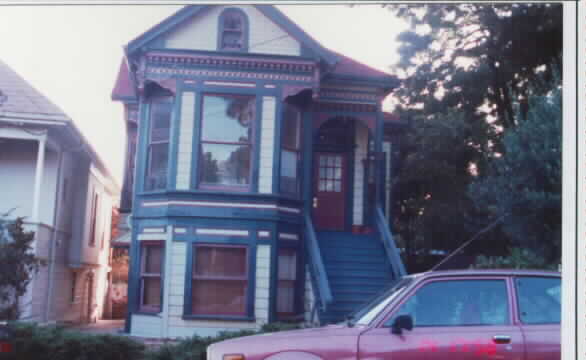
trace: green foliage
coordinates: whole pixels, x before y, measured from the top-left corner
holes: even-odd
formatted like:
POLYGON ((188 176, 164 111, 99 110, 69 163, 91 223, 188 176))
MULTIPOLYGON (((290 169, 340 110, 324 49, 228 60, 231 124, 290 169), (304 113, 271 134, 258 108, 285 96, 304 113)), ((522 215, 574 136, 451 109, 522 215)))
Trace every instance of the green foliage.
POLYGON ((10 340, 13 348, 11 353, 4 354, 3 360, 139 360, 143 359, 145 348, 143 344, 127 337, 104 334, 98 335, 83 334, 79 332, 66 330, 65 328, 56 326, 39 326, 35 324, 23 323, 13 323, 9 326, 13 334, 10 340))
MULTIPOLYGON (((474 191, 506 197, 509 187, 469 190, 469 186, 493 172, 491 163, 496 154, 505 154, 504 137, 541 111, 534 99, 546 95, 559 84, 557 74, 561 74, 562 34, 562 7, 555 4, 408 4, 387 7, 410 24, 412 28, 399 36, 401 58, 395 72, 401 79, 401 85, 393 94, 398 104, 397 114, 411 123, 397 157, 393 193, 393 226, 401 246, 405 248, 406 264, 414 263, 431 250, 453 250, 501 214, 479 205, 478 196, 474 191)), ((487 244, 502 251, 514 243, 533 248, 545 242, 557 244, 558 240, 550 236, 557 232, 559 204, 552 194, 529 191, 533 183, 557 177, 538 173, 545 171, 556 172, 557 166, 543 156, 560 156, 556 153, 541 156, 551 168, 543 169, 540 163, 531 162, 532 154, 519 155, 520 166, 514 167, 519 177, 531 178, 526 187, 521 185, 512 192, 527 191, 526 203, 515 210, 516 217, 508 217, 504 224, 488 231, 466 250, 486 253, 492 250, 487 244), (537 224, 537 218, 544 222, 531 230, 528 224, 537 224), (538 208, 528 212, 529 204, 538 208)), ((535 133, 534 146, 547 147, 552 132, 535 121, 532 129, 522 130, 535 133)), ((528 144, 519 144, 519 152, 532 150, 528 144)))
POLYGON ((515 245, 529 248, 545 258, 548 263, 558 264, 561 254, 561 143, 561 126, 562 104, 561 89, 557 87, 547 94, 531 97, 527 120, 522 122, 517 128, 508 131, 503 138, 503 153, 498 156, 493 155, 488 159, 489 165, 485 175, 470 185, 470 194, 478 209, 492 216, 507 215, 504 219, 502 229, 515 245))
POLYGON ((23 227, 23 219, 10 220, 7 218, 9 214, 0 215, 0 275, 0 311, 0 319, 7 320, 13 320, 18 318, 20 314, 20 310, 18 304, 18 299, 25 294, 28 285, 39 268, 44 262, 35 257, 31 250, 31 245, 34 239, 34 233, 25 231, 23 227))
POLYGON ((147 350, 143 344, 129 337, 104 334, 97 335, 87 334, 57 326, 40 326, 36 324, 13 322, 8 324, 12 334, 10 341, 14 350, 0 358, 4 360, 160 360, 184 360, 205 359, 206 349, 210 344, 234 338, 270 332, 298 329, 303 326, 296 324, 275 323, 264 325, 259 331, 245 330, 229 332, 222 332, 213 337, 201 337, 196 335, 176 342, 170 341, 154 350, 147 350))
POLYGON ((497 269, 501 268, 508 269, 530 269, 553 270, 557 270, 557 265, 555 264, 548 263, 545 258, 528 249, 515 247, 509 249, 509 254, 505 256, 486 256, 482 255, 477 257, 476 261, 472 268, 483 269, 497 269))

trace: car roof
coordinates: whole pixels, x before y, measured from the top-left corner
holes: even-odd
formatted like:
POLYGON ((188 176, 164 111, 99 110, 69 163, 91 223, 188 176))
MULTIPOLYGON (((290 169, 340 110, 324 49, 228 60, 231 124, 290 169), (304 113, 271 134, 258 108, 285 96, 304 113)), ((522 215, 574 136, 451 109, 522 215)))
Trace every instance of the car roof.
POLYGON ((561 277, 561 273, 556 271, 534 270, 508 269, 466 269, 462 270, 448 270, 430 271, 411 275, 414 277, 419 279, 424 278, 438 277, 475 276, 534 276, 557 277, 561 277))

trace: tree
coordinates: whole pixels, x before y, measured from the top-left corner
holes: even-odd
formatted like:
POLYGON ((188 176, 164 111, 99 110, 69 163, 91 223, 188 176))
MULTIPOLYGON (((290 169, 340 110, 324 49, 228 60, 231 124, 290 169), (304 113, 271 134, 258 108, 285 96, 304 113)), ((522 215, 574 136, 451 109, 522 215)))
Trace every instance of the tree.
POLYGON ((456 4, 451 5, 404 5, 392 8, 398 16, 407 20, 411 25, 411 30, 399 35, 401 59, 398 70, 403 79, 401 87, 394 93, 402 107, 428 115, 452 109, 465 113, 469 120, 485 120, 489 114, 497 125, 509 129, 520 122, 513 109, 515 103, 521 104, 519 115, 524 118, 527 113, 527 99, 537 88, 532 85, 545 79, 551 84, 555 72, 561 73, 562 35, 562 7, 558 4, 456 4))
POLYGON ((32 251, 31 243, 34 241, 34 233, 24 231, 22 217, 15 220, 7 220, 8 214, 5 214, 0 217, 0 275, 0 315, 0 319, 9 320, 18 319, 20 315, 19 300, 26 292, 27 288, 33 277, 43 263, 40 259, 36 258, 32 251))
POLYGON ((562 112, 561 85, 544 95, 530 97, 527 119, 516 128, 507 132, 503 139, 504 154, 491 154, 487 160, 489 164, 486 175, 470 184, 469 193, 477 208, 490 216, 500 216, 505 215, 502 228, 504 232, 516 246, 532 249, 538 255, 543 257, 548 264, 559 264, 561 253, 561 117, 562 112))
MULTIPOLYGON (((491 221, 491 213, 478 206, 469 189, 470 184, 484 178, 491 170, 488 165, 495 156, 505 154, 503 139, 505 135, 523 124, 536 104, 531 99, 548 93, 557 84, 555 74, 561 74, 562 30, 562 7, 554 4, 465 4, 388 6, 394 13, 411 24, 411 30, 399 35, 401 60, 395 72, 402 79, 399 87, 393 94, 397 104, 397 113, 410 121, 406 144, 399 152, 393 197, 394 229, 406 250, 407 258, 416 258, 432 249, 452 251, 491 221)), ((481 247, 481 243, 495 245, 503 251, 511 242, 502 224, 481 236, 484 237, 469 248, 481 247)), ((528 164, 519 171, 531 171, 528 164)))

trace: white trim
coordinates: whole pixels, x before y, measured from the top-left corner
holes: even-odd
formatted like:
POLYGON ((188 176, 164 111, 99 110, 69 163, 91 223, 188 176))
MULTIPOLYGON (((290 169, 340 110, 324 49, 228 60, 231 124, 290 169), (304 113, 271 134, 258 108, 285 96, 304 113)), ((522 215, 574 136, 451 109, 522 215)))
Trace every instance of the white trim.
POLYGON ((187 232, 187 228, 183 227, 175 227, 174 229, 174 233, 177 234, 186 234, 187 232))
POLYGON ((248 88, 256 87, 256 83, 248 83, 232 82, 212 81, 204 81, 204 85, 221 86, 242 87, 250 87, 248 88))
POLYGON ((164 240, 168 235, 164 233, 158 233, 156 234, 139 234, 137 235, 137 239, 138 241, 149 240, 164 240))
POLYGON ((0 111, 0 121, 31 124, 56 125, 67 125, 67 123, 71 121, 69 118, 61 115, 50 115, 30 113, 23 113, 4 111, 0 111))
POLYGON ((267 84, 263 86, 266 88, 268 88, 272 89, 276 88, 276 85, 271 84, 267 84))
POLYGON ((162 228, 158 227, 146 227, 148 228, 143 228, 142 233, 165 233, 166 231, 166 230, 163 226, 162 228))
POLYGON ((201 228, 195 230, 196 235, 218 235, 239 236, 249 236, 249 231, 247 230, 241 230, 223 229, 201 228))
POLYGON ((258 231, 258 237, 261 238, 266 238, 270 237, 270 232, 268 231, 258 231))
POLYGON ((279 233, 279 239, 289 240, 293 240, 297 241, 299 240, 299 236, 297 234, 287 233, 279 233))
POLYGON ((208 201, 188 201, 171 200, 167 201, 143 201, 143 207, 151 207, 174 206, 198 206, 221 207, 234 207, 241 208, 264 209, 272 209, 285 212, 296 213, 300 213, 299 209, 280 206, 273 204, 265 204, 243 203, 212 202, 208 201))

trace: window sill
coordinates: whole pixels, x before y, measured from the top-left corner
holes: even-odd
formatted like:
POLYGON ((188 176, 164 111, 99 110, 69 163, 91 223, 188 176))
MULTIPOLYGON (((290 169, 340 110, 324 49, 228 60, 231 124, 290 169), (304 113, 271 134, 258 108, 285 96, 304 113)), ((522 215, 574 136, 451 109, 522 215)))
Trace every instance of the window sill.
POLYGON ((254 322, 256 321, 255 317, 246 316, 230 315, 200 315, 184 314, 182 317, 183 320, 214 320, 235 321, 254 322))

